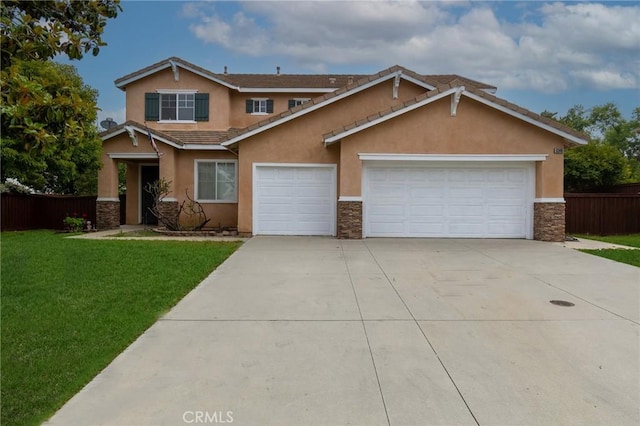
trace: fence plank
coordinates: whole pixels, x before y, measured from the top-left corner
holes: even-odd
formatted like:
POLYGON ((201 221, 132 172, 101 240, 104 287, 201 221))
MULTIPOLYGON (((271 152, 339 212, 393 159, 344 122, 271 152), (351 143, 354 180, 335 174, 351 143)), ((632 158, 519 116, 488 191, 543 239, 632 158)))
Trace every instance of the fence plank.
POLYGON ((86 214, 86 219, 96 224, 96 196, 76 196, 2 193, 0 201, 1 206, 1 230, 54 229, 64 229, 63 221, 66 216, 76 213, 79 218, 86 214))
POLYGON ((565 193, 564 197, 566 201, 566 208, 565 217, 567 233, 572 234, 615 235, 640 233, 640 195, 627 193, 565 193))

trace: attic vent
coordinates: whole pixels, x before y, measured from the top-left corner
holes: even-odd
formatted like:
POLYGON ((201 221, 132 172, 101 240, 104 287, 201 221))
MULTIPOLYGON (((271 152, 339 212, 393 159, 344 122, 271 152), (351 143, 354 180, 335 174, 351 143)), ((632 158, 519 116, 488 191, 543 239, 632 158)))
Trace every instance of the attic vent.
POLYGON ((354 77, 353 76, 349 76, 348 79, 348 83, 349 85, 353 84, 354 81, 354 77))
POLYGON ((225 64, 224 69, 224 74, 226 75, 228 72, 228 68, 225 64))
POLYGON ((277 65, 276 70, 277 75, 280 75, 280 66, 278 66, 277 65))
POLYGON ((336 82, 336 78, 334 77, 329 77, 329 83, 331 84, 335 84, 336 82))

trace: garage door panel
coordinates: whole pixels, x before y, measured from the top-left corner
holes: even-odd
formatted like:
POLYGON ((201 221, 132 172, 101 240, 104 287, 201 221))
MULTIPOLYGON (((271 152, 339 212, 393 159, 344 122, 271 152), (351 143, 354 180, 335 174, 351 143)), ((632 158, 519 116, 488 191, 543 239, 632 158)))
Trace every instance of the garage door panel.
POLYGON ((336 178, 335 167, 316 166, 282 165, 256 166, 254 170, 255 175, 254 194, 254 233, 272 235, 335 235, 335 217, 336 205, 335 186, 336 178))
POLYGON ((417 218, 424 218, 435 217, 440 218, 444 217, 445 211, 444 207, 441 205, 412 205, 409 209, 410 216, 417 218))
POLYGON ((365 236, 469 237, 505 237, 522 238, 527 237, 533 193, 533 175, 529 165, 463 166, 438 165, 416 166, 365 166, 364 201, 365 236))

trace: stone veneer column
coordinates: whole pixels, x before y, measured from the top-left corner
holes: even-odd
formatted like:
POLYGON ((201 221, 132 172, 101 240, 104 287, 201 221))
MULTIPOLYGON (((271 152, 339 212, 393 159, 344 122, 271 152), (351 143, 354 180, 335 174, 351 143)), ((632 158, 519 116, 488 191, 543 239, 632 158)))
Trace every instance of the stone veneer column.
MULTIPOLYGON (((178 211, 178 201, 162 201, 159 207, 160 213, 164 216, 169 217, 176 218, 178 211)), ((163 223, 159 223, 160 226, 167 226, 163 223)))
POLYGON ((544 241, 555 241, 557 242, 565 240, 565 202, 534 202, 534 239, 544 241))
POLYGON ((338 231, 337 233, 337 237, 343 239, 362 239, 362 201, 338 201, 337 224, 338 231))
POLYGON ((104 200, 98 199, 96 202, 96 226, 98 230, 103 230, 116 229, 120 227, 120 202, 113 200, 104 200))

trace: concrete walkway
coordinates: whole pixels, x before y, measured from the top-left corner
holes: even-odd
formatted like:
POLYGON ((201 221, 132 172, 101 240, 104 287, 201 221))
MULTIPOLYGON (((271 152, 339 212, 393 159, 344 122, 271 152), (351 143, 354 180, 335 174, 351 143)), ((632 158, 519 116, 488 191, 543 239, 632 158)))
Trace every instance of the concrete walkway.
POLYGON ((640 269, 548 243, 514 240, 369 239, 360 241, 297 237, 255 237, 246 243, 208 278, 126 350, 49 421, 50 425, 163 425, 231 423, 241 425, 597 424, 636 425, 640 423, 640 269), (551 299, 573 302, 572 308, 550 304, 551 299))

